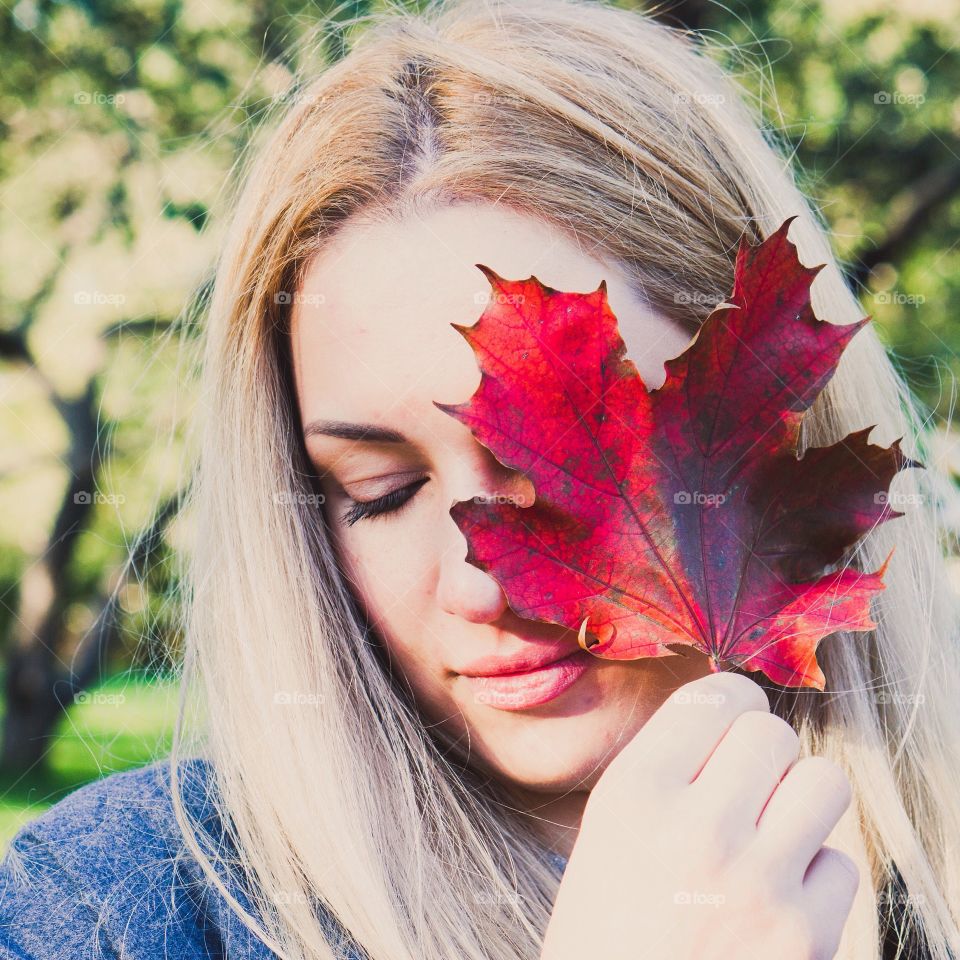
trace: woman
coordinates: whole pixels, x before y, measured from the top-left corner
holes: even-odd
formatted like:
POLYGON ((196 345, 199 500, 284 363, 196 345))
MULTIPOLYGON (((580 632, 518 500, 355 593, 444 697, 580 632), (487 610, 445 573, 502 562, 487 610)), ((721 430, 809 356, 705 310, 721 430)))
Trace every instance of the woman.
MULTIPOLYGON (((565 290, 592 291, 604 279, 631 357, 651 389, 732 283, 733 252, 743 234, 756 242, 796 213, 790 233, 805 264, 828 263, 812 288, 816 315, 849 324, 863 315, 837 267, 823 226, 733 84, 687 37, 642 15, 574 0, 529 0, 513 5, 465 0, 415 15, 393 12, 366 30, 348 57, 304 86, 248 168, 221 260, 205 333, 202 379, 203 439, 191 502, 196 514, 182 711, 195 702, 206 721, 195 743, 181 723, 171 760, 80 789, 18 835, 4 864, 1 912, 10 956, 129 955, 448 960, 751 956, 872 958, 957 955, 960 895, 956 613, 940 549, 938 510, 947 485, 932 462, 896 481, 921 503, 870 533, 851 560, 873 571, 896 544, 871 633, 835 633, 818 648, 828 690, 779 689, 756 675, 711 674, 701 654, 617 662, 580 651, 574 631, 514 615, 496 581, 471 564, 449 509, 454 501, 516 492, 519 480, 434 402, 464 402, 479 383, 474 357, 450 323, 472 324, 490 290, 477 265, 565 290), (525 668, 526 679, 489 679, 525 668)), ((874 443, 922 443, 919 413, 870 326, 859 332, 804 424, 804 444, 822 445, 872 423, 874 443)))

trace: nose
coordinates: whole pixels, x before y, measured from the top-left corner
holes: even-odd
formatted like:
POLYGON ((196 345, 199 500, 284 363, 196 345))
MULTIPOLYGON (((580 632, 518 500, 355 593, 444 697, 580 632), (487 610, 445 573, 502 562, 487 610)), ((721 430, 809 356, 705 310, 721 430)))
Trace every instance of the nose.
POLYGON ((505 594, 499 584, 490 576, 465 560, 466 541, 458 531, 464 550, 449 549, 441 561, 437 589, 437 600, 443 610, 474 623, 485 623, 494 621, 501 617, 508 607, 505 594))
MULTIPOLYGON (((446 517, 448 538, 441 560, 437 586, 437 601, 444 610, 473 623, 491 623, 504 615, 508 608, 507 599, 499 583, 488 574, 467 561, 467 541, 451 516, 446 517)), ((498 463, 488 451, 480 449, 481 461, 476 475, 465 475, 455 498, 459 500, 475 494, 478 489, 516 497, 519 503, 533 494, 529 481, 498 463)))
MULTIPOLYGON (((451 516, 446 516, 447 546, 441 557, 437 586, 437 601, 444 610, 473 623, 490 623, 504 615, 508 609, 507 599, 499 583, 467 560, 467 541, 451 516)), ((449 489, 454 500, 465 500, 482 492, 486 496, 493 494, 512 497, 518 504, 533 503, 533 486, 527 478, 498 462, 491 452, 474 441, 475 458, 463 458, 460 464, 462 472, 449 489)))

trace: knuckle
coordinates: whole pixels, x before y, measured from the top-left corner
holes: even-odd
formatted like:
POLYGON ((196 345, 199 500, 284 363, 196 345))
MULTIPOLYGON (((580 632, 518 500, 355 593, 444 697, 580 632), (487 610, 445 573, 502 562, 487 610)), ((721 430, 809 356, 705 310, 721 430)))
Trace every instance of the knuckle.
POLYGON ((697 804, 694 816, 682 816, 681 819, 695 847, 700 853, 702 861, 710 867, 719 867, 739 859, 746 842, 746 832, 739 812, 733 803, 715 802, 707 805, 697 804))
POLYGON ((738 863, 738 870, 744 884, 749 884, 753 894, 752 902, 761 907, 778 911, 781 907, 781 900, 794 892, 794 886, 787 874, 781 857, 772 855, 752 844, 738 863))
POLYGON ((767 712, 751 710, 740 714, 731 727, 730 734, 752 740, 774 740, 788 749, 799 748, 800 742, 799 736, 788 723, 776 715, 767 712))
POLYGON ((782 775, 790 764, 796 761, 801 751, 801 738, 788 723, 776 715, 755 711, 749 711, 738 716, 723 739, 738 747, 736 754, 742 756, 745 752, 760 766, 766 767, 776 765, 778 774, 782 775))
POLYGON ((698 691, 711 693, 723 697, 725 702, 731 702, 742 710, 769 711, 769 703, 767 695, 755 681, 741 674, 726 672, 712 673, 685 684, 681 689, 689 692, 698 691))
POLYGON ((779 891, 768 883, 764 871, 755 869, 749 859, 738 863, 732 879, 736 884, 742 900, 751 904, 756 911, 757 918, 766 924, 770 924, 779 917, 782 907, 779 891))
POLYGON ((673 704, 698 704, 721 705, 731 704, 737 709, 770 709, 766 694, 756 682, 746 677, 728 672, 707 674, 690 681, 673 691, 667 702, 673 704))
POLYGON ((657 763, 652 763, 640 745, 633 741, 610 761, 589 793, 585 809, 596 810, 601 808, 608 813, 633 812, 634 816, 650 804, 662 803, 664 794, 673 787, 671 780, 657 763))
POLYGON ((715 828, 704 830, 698 844, 699 856, 704 867, 711 873, 717 873, 721 871, 735 860, 740 847, 736 832, 731 828, 726 828, 718 818, 714 818, 717 822, 715 828))
POLYGON ((775 715, 771 715, 772 724, 771 729, 774 734, 792 745, 799 747, 801 742, 800 737, 796 730, 784 719, 775 715))
POLYGON ((750 904, 751 925, 762 941, 768 943, 789 944, 791 958, 799 960, 820 960, 820 943, 812 920, 798 902, 794 892, 769 887, 763 873, 751 872, 744 869, 736 879, 742 902, 750 904))

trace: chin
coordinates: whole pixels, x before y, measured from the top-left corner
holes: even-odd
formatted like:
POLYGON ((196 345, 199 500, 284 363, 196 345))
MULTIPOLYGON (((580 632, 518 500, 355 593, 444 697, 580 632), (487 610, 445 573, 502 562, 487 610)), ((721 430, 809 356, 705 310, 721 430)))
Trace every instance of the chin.
POLYGON ((486 739, 483 746, 484 762, 500 777, 532 791, 550 793, 592 788, 608 764, 642 724, 639 718, 623 718, 609 712, 595 711, 591 713, 548 718, 522 725, 501 737, 486 739))
POLYGON ((505 772, 501 775, 517 787, 522 788, 528 793, 551 796, 582 791, 591 791, 604 771, 607 759, 586 764, 581 768, 574 768, 532 771, 528 770, 517 772, 505 772))
POLYGON ((612 757, 608 754, 602 752, 566 758, 560 757, 543 757, 533 764, 528 757, 525 762, 509 763, 505 765, 502 757, 497 772, 500 777, 530 792, 549 794, 565 793, 572 791, 592 790, 612 757))

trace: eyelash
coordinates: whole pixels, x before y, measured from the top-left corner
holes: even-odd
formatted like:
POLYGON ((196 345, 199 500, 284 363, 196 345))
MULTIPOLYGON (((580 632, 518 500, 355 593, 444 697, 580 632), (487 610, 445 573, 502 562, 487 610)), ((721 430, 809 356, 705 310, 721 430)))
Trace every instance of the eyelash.
POLYGON ((429 477, 422 477, 414 482, 375 499, 370 501, 353 501, 353 506, 348 509, 341 518, 342 522, 349 526, 366 517, 375 517, 390 513, 396 513, 411 500, 413 496, 420 487, 429 480, 429 477))

